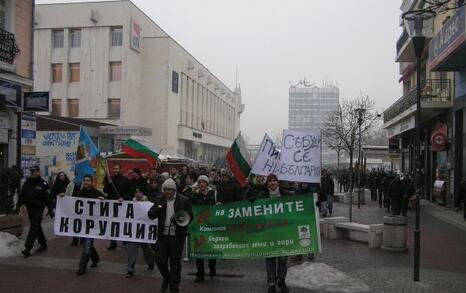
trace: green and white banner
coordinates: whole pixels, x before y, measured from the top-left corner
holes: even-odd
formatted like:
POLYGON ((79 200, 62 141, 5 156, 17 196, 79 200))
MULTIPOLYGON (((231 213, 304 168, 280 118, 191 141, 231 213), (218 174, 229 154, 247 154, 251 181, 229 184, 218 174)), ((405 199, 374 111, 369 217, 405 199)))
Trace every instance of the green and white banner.
POLYGON ((241 259, 296 255, 320 252, 320 236, 318 222, 318 212, 316 217, 314 196, 310 194, 273 198, 259 199, 253 202, 245 201, 212 206, 193 206, 194 218, 189 227, 189 257, 196 258, 241 259))

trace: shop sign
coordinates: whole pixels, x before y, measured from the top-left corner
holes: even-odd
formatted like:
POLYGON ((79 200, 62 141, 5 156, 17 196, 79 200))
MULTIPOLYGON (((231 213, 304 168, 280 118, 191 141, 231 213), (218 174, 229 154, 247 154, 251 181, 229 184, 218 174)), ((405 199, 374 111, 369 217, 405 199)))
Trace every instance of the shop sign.
POLYGON ((142 30, 140 25, 134 21, 133 17, 131 20, 130 41, 130 47, 136 51, 140 53, 141 31, 142 30))
POLYGON ((431 139, 432 149, 435 151, 444 151, 448 142, 447 135, 447 125, 441 122, 437 122, 437 123, 433 129, 431 135, 431 139))
POLYGON ((100 129, 100 134, 109 135, 125 135, 132 136, 130 135, 141 136, 151 136, 152 134, 152 129, 144 127, 136 126, 101 126, 100 129))
POLYGON ((50 110, 49 107, 49 92, 27 92, 25 93, 24 94, 24 107, 23 111, 40 112, 47 112, 50 110))
POLYGON ((437 35, 435 35, 430 44, 429 49, 429 67, 430 71, 438 70, 439 65, 443 62, 457 49, 466 41, 466 34, 465 25, 466 21, 465 14, 466 7, 464 6, 457 9, 457 11, 444 25, 437 35))

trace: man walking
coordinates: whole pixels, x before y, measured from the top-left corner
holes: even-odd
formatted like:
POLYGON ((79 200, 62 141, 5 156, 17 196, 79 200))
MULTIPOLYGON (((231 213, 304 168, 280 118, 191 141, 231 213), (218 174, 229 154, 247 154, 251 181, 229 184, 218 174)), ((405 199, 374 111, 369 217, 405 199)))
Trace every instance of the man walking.
POLYGON ((43 232, 41 224, 44 208, 48 207, 48 215, 52 218, 54 217, 53 204, 50 188, 46 181, 41 178, 39 166, 35 166, 30 169, 31 173, 30 177, 25 182, 20 193, 17 205, 17 211, 19 211, 22 205, 26 205, 30 227, 25 243, 25 249, 21 252, 26 258, 30 256, 30 252, 33 247, 36 240, 36 238, 41 246, 35 252, 41 252, 47 250, 47 241, 43 232))
MULTIPOLYGON (((99 256, 94 246, 94 239, 90 238, 86 238, 84 243, 83 250, 79 264, 79 268, 76 272, 77 275, 82 275, 86 273, 87 269, 87 265, 90 259, 92 261, 91 268, 96 268, 100 260, 99 256)), ((74 196, 78 197, 105 200, 104 194, 100 191, 94 188, 93 183, 93 176, 88 174, 83 176, 82 185, 82 189, 74 196)))
POLYGON ((176 213, 180 211, 188 212, 191 221, 193 217, 192 207, 189 200, 184 196, 177 193, 177 187, 174 179, 168 178, 162 185, 163 197, 159 197, 148 212, 148 218, 153 219, 158 218, 158 238, 156 244, 156 264, 163 278, 161 291, 166 292, 169 286, 172 293, 179 293, 178 289, 181 278, 181 259, 187 230, 187 226, 178 226, 173 220, 176 213))
MULTIPOLYGON (((124 199, 131 200, 129 179, 121 174, 121 167, 118 163, 112 166, 113 176, 108 176, 104 178, 104 186, 103 190, 107 195, 107 199, 114 200, 122 200, 124 199)), ((117 241, 111 239, 110 245, 106 250, 115 250, 117 247, 117 241)))

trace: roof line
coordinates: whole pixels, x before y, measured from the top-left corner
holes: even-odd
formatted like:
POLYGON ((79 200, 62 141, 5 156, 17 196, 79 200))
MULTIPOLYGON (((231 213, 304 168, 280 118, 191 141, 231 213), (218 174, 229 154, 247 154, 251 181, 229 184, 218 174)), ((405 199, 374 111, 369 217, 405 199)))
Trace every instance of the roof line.
MULTIPOLYGON (((145 16, 164 33, 187 53, 195 60, 200 64, 212 75, 217 79, 218 79, 223 86, 233 93, 236 92, 233 90, 222 81, 214 74, 201 62, 195 57, 187 50, 176 40, 172 37, 160 26, 148 15, 132 1, 130 0, 111 0, 109 1, 96 1, 82 2, 84 1, 76 2, 60 2, 56 3, 38 4, 36 5, 50 5, 65 4, 69 5, 76 4, 82 4, 101 3, 124 2, 128 2, 132 5, 138 10, 145 16)), ((157 37, 142 37, 145 38, 159 38, 157 37)), ((159 36, 162 37, 164 36, 159 36)))

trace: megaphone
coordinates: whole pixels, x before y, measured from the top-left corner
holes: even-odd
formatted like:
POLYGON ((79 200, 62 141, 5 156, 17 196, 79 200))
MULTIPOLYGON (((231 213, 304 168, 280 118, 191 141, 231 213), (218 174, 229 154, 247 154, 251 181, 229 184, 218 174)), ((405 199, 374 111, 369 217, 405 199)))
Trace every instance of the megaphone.
POLYGON ((172 220, 175 224, 181 227, 183 227, 187 226, 190 222, 191 218, 188 212, 184 211, 185 210, 180 210, 173 215, 172 220))

